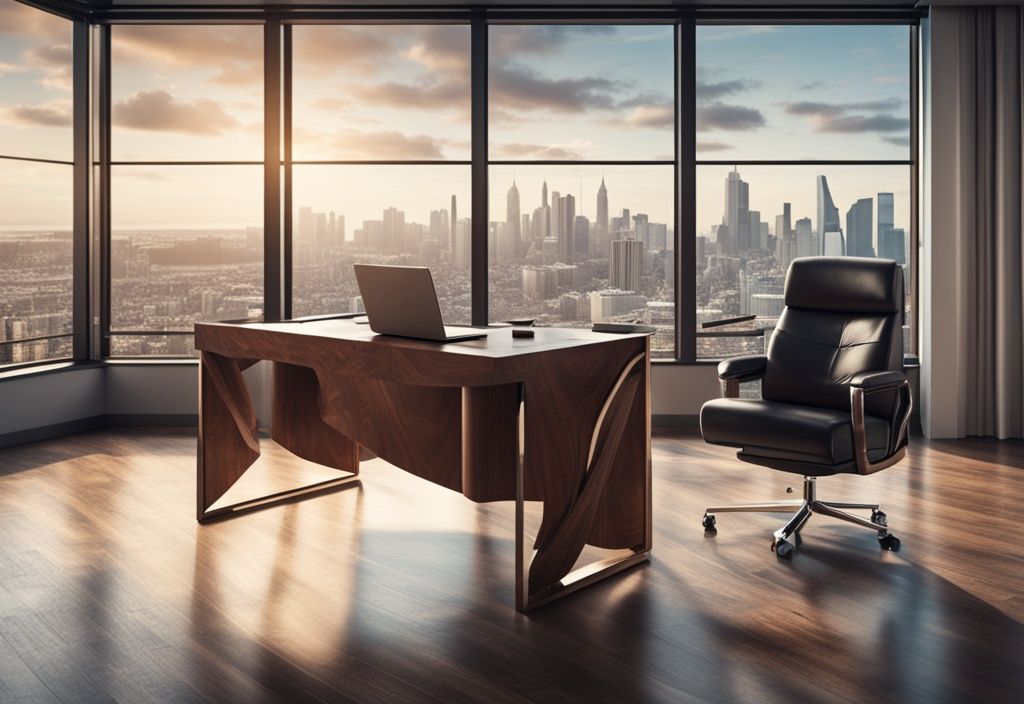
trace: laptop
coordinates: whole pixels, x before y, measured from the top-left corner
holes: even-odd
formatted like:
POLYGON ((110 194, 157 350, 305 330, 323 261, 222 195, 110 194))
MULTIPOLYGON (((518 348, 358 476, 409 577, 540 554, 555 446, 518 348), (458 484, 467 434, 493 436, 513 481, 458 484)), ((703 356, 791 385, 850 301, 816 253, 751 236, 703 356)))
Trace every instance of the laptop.
POLYGON ((485 333, 475 328, 444 326, 443 320, 430 271, 427 267, 354 264, 354 270, 371 331, 381 334, 441 342, 453 342, 487 337, 485 333))

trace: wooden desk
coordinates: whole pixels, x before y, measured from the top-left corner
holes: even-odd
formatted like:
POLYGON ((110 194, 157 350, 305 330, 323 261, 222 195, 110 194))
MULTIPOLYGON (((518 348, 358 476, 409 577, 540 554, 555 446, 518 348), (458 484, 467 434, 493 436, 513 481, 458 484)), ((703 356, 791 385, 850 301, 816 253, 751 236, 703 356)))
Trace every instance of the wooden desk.
POLYGON ((196 324, 195 345, 201 351, 199 443, 197 469, 197 518, 200 522, 331 489, 358 479, 360 445, 400 468, 478 501, 516 501, 516 607, 521 611, 538 606, 647 559, 651 546, 649 338, 643 335, 613 335, 573 329, 537 328, 535 339, 513 339, 509 328, 491 328, 484 339, 446 345, 375 335, 367 327, 344 319, 306 323, 196 324), (296 455, 346 473, 337 479, 213 510, 209 509, 242 475, 260 454, 256 414, 241 372, 260 359, 274 362, 271 438, 296 455), (524 535, 524 501, 543 501, 543 520, 531 545, 524 535), (617 556, 572 570, 585 544, 622 551, 617 556))

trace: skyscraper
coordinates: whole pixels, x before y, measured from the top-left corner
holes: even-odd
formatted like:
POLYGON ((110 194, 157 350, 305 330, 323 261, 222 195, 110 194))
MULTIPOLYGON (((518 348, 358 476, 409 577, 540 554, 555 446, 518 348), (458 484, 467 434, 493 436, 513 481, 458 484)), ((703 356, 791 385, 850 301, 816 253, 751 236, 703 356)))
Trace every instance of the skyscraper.
POLYGON ((601 183, 597 193, 596 226, 602 231, 606 233, 608 230, 608 197, 607 190, 603 176, 601 183))
POLYGON ((833 201, 825 175, 818 175, 817 180, 817 206, 818 242, 821 248, 820 253, 828 255, 841 255, 845 253, 845 245, 841 226, 839 220, 839 212, 833 201))
POLYGON ((574 231, 574 246, 577 259, 585 259, 589 256, 590 244, 590 222, 588 218, 582 215, 575 216, 574 231))
POLYGON ((572 263, 575 259, 576 248, 575 241, 575 199, 570 193, 559 199, 558 214, 559 227, 557 235, 559 242, 559 260, 566 263, 572 263))
POLYGON ((897 252, 893 242, 892 234, 894 229, 894 195, 890 192, 878 192, 877 197, 877 227, 876 232, 878 253, 880 257, 897 260, 902 263, 905 258, 903 247, 899 247, 898 253, 899 257, 895 256, 897 252))
POLYGON ((749 186, 741 178, 735 166, 733 171, 728 174, 725 185, 725 211, 722 222, 728 227, 728 238, 723 242, 720 237, 719 245, 723 248, 722 254, 733 255, 739 250, 750 249, 749 211, 749 186))
POLYGON ((562 217, 561 214, 562 200, 559 191, 551 191, 550 215, 551 223, 550 234, 557 237, 561 232, 562 217))
POLYGON ((507 194, 507 203, 506 226, 508 230, 507 236, 512 240, 515 251, 515 256, 522 256, 525 250, 523 246, 522 233, 521 229, 522 225, 520 207, 520 195, 514 179, 513 183, 507 194))
POLYGON ((861 198, 852 205, 846 216, 846 254, 850 256, 875 257, 872 234, 873 216, 873 198, 861 198))
POLYGON ((612 242, 611 257, 609 261, 609 285, 614 289, 637 292, 641 290, 641 282, 644 250, 643 245, 640 241, 633 239, 620 239, 612 242))
POLYGON ((818 239, 812 227, 811 219, 807 218, 801 218, 796 221, 795 226, 796 251, 795 256, 800 257, 816 256, 820 253, 818 239))
POLYGON ((451 199, 450 222, 451 233, 450 231, 450 251, 452 255, 452 262, 456 261, 456 248, 457 226, 458 222, 456 204, 456 195, 452 194, 451 199))

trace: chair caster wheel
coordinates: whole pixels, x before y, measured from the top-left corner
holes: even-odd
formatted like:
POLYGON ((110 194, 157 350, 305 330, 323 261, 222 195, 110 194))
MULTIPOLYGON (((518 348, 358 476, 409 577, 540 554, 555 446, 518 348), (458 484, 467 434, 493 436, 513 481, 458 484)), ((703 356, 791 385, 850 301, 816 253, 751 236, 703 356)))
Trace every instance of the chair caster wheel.
POLYGON ((878 538, 879 544, 882 549, 895 552, 899 550, 901 544, 899 539, 895 536, 891 534, 886 535, 878 538))
POLYGON ((773 543, 772 548, 775 552, 777 558, 782 559, 789 559, 795 551, 795 546, 791 543, 785 540, 778 540, 773 543))
POLYGON ((876 511, 872 511, 871 518, 872 522, 882 526, 887 526, 887 516, 884 512, 879 510, 874 510, 876 511))
POLYGON ((703 527, 706 532, 716 532, 716 517, 713 515, 707 514, 702 517, 702 523, 703 527))

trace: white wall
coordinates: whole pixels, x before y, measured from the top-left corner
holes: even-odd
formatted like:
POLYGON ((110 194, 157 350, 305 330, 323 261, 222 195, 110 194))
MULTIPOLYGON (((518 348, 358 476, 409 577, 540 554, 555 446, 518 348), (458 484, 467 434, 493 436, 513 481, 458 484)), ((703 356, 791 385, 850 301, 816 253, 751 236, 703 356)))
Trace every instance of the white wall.
POLYGON ((38 374, 28 374, 0 380, 0 436, 44 427, 104 416, 104 367, 92 366, 38 374))

